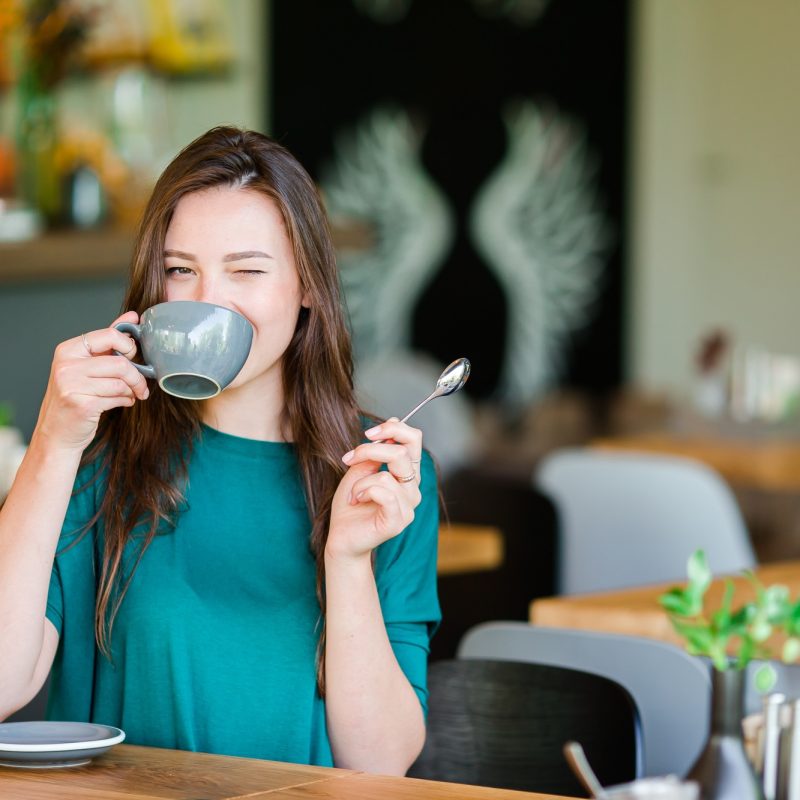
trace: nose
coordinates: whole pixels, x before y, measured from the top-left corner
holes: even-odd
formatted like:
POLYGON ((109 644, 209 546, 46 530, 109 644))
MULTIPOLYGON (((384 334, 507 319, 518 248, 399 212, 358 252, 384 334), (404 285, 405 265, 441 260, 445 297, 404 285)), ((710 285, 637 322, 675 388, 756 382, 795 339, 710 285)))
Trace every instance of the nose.
POLYGON ((223 295, 221 287, 218 281, 208 276, 203 276, 195 285, 192 299, 202 302, 210 303, 222 306, 226 305, 225 298, 223 295))

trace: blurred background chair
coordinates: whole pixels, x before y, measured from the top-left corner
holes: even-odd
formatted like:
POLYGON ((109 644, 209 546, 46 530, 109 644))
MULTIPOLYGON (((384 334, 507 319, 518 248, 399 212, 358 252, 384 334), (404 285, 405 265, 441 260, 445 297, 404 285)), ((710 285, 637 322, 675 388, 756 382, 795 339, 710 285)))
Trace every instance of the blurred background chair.
POLYGON ((729 488, 715 472, 700 463, 678 457, 648 454, 609 452, 585 448, 573 448, 556 451, 543 459, 535 474, 535 484, 551 497, 557 508, 559 523, 558 590, 565 594, 605 590, 685 578, 687 561, 694 549, 703 548, 714 573, 732 573, 756 565, 756 559, 741 513, 729 488))
POLYGON ((564 741, 580 741, 602 784, 607 785, 630 781, 636 774, 639 733, 636 708, 628 692, 612 680, 593 674, 549 665, 486 660, 443 660, 430 665, 428 732, 424 750, 408 774, 420 778, 583 797, 587 794, 574 776, 561 753, 564 741))
POLYGON ((685 775, 701 751, 708 735, 711 685, 709 670, 704 663, 675 646, 649 639, 565 629, 545 628, 517 622, 493 622, 480 625, 466 634, 458 649, 458 659, 493 659, 549 665, 580 670, 615 681, 628 691, 636 704, 641 722, 643 774, 648 776, 670 774, 685 775))
POLYGON ((500 568, 439 576, 438 587, 443 617, 441 625, 431 643, 431 660, 453 658, 460 640, 467 630, 479 623, 495 619, 527 620, 530 601, 535 598, 553 595, 555 587, 556 512, 550 500, 523 478, 496 473, 484 468, 473 467, 461 469, 444 477, 440 488, 445 510, 441 521, 495 527, 502 533, 504 555, 500 568))

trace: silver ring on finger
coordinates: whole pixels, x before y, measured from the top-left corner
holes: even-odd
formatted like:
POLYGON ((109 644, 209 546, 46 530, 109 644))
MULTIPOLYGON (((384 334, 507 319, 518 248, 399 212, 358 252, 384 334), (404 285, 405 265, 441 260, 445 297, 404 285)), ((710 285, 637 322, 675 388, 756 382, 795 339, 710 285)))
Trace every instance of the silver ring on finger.
POLYGON ((92 356, 94 355, 93 351, 88 341, 86 333, 81 334, 82 341, 89 355, 92 356))
POLYGON ((415 480, 417 476, 415 470, 410 475, 402 477, 395 476, 397 481, 401 483, 407 483, 415 480))

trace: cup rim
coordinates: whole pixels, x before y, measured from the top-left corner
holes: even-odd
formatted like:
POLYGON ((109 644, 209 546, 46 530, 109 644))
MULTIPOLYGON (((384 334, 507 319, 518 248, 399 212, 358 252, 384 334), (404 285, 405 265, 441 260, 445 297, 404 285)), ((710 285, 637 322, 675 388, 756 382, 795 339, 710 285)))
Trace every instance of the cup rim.
POLYGON ((221 393, 222 389, 218 381, 206 375, 199 373, 187 371, 176 371, 163 376, 157 380, 160 387, 164 392, 180 399, 193 400, 206 400, 215 397, 221 393), (216 387, 216 391, 212 394, 201 397, 191 397, 184 394, 179 394, 169 389, 164 386, 164 381, 179 376, 197 377, 208 381, 216 387))
POLYGON ((252 325, 242 313, 228 307, 206 301, 186 300, 174 300, 172 301, 164 301, 154 304, 143 311, 142 314, 165 305, 188 304, 205 306, 223 310, 241 318, 252 325))

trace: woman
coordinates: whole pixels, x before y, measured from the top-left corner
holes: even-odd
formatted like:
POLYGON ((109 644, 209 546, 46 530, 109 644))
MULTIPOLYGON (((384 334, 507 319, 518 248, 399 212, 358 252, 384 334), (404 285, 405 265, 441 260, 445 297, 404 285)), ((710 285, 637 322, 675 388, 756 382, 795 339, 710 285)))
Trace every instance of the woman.
POLYGON ((367 430, 354 398, 350 344, 341 308, 335 262, 326 219, 311 178, 285 149, 258 133, 217 127, 187 146, 163 172, 145 212, 134 252, 131 280, 120 321, 135 321, 146 308, 166 300, 200 300, 232 308, 251 320, 255 335, 248 361, 226 392, 204 402, 181 401, 152 388, 132 365, 136 343, 110 325, 58 345, 41 413, 24 461, 0 518, 0 719, 31 700, 53 666, 49 717, 102 722, 122 727, 134 743, 404 774, 424 744, 425 677, 428 640, 439 620, 434 579, 438 517, 435 472, 418 431, 393 419, 367 430))

